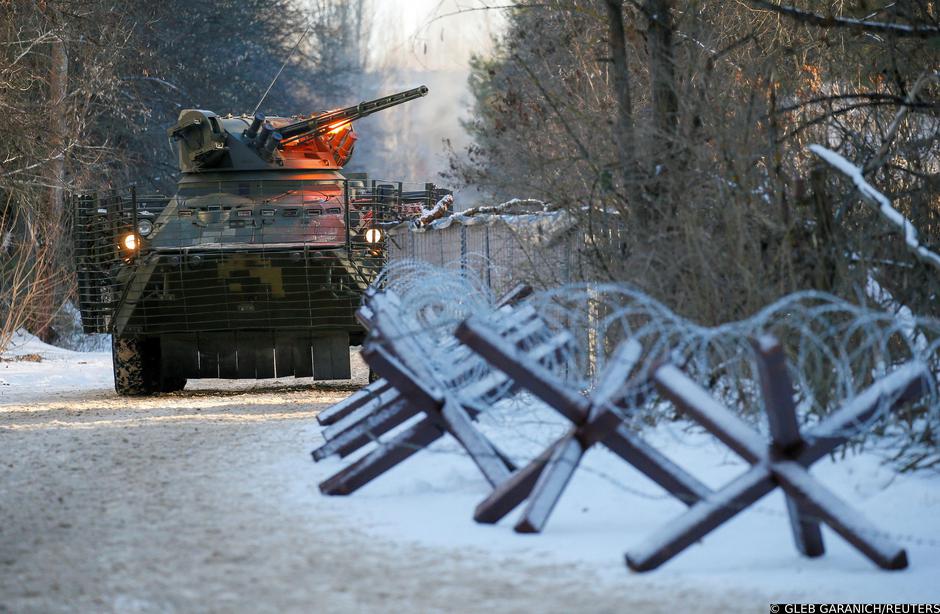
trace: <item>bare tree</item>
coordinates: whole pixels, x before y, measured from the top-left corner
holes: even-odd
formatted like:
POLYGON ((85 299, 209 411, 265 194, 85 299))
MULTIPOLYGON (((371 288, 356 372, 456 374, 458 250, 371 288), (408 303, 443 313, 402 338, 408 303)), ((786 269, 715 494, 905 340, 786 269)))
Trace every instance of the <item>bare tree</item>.
POLYGON ((633 123, 630 76, 627 66, 627 57, 628 53, 624 25, 623 7, 621 0, 605 0, 609 30, 609 43, 611 59, 613 89, 617 107, 617 122, 616 127, 618 158, 618 163, 622 170, 625 186, 632 182, 635 163, 634 155, 635 139, 633 123))
POLYGON ((173 0, 157 3, 127 3, 117 7, 94 0, 10 0, 2 3, 0 22, 0 106, 6 119, 0 126, 0 232, 4 247, 0 257, 0 320, 26 326, 50 342, 71 323, 60 309, 72 295, 69 212, 64 210, 64 193, 70 190, 101 189, 133 182, 144 190, 173 191, 177 163, 166 143, 165 128, 174 122, 181 108, 202 106, 223 112, 250 112, 285 59, 288 64, 266 100, 266 111, 290 114, 321 110, 345 97, 355 66, 339 65, 348 50, 336 46, 341 32, 359 59, 365 48, 356 31, 364 27, 363 0, 351 5, 335 0, 306 5, 290 0, 214 0, 205 4, 173 0), (288 53, 306 29, 308 35, 296 54, 288 53))
POLYGON ((814 288, 868 301, 868 280, 874 278, 901 303, 924 315, 938 312, 933 297, 940 289, 936 275, 911 258, 902 243, 883 240, 891 231, 841 182, 807 153, 810 143, 825 145, 865 168, 866 175, 916 226, 927 245, 940 240, 938 221, 940 162, 940 88, 933 76, 940 59, 933 37, 939 20, 934 2, 870 2, 860 6, 839 5, 823 16, 814 12, 815 3, 750 0, 744 4, 701 0, 552 0, 539 4, 518 3, 494 56, 476 59, 471 84, 474 94, 473 146, 452 160, 452 177, 486 187, 497 198, 524 196, 546 199, 576 219, 588 239, 586 248, 612 279, 630 280, 699 321, 718 322, 741 317, 794 289, 814 288), (605 190, 607 176, 622 178, 623 186, 605 190))

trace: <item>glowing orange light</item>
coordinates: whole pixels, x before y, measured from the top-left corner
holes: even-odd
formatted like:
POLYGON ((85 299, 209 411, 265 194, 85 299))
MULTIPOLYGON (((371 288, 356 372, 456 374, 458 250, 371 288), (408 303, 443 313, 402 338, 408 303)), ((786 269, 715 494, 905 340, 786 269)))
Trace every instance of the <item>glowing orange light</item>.
POLYGON ((326 132, 329 134, 336 134, 344 128, 351 122, 345 121, 330 127, 330 129, 326 132))
POLYGON ((138 243, 137 237, 134 233, 130 233, 124 237, 123 243, 125 248, 130 251, 136 250, 138 243))

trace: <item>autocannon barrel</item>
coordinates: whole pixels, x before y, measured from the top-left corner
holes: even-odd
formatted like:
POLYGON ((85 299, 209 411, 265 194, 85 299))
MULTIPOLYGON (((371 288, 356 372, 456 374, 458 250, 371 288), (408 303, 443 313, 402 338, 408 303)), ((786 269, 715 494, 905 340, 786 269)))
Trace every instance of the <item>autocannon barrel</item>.
POLYGON ((321 134, 336 127, 400 104, 425 96, 429 91, 425 85, 420 87, 364 102, 342 109, 322 113, 301 121, 281 127, 279 131, 282 137, 282 144, 301 138, 321 134))

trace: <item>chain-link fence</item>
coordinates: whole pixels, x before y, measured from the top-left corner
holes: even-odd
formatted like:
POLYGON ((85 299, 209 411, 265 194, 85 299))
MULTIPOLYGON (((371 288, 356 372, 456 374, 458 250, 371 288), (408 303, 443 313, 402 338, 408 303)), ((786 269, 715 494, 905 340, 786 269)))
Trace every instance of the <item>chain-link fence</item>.
MULTIPOLYGON (((569 215, 564 212, 542 210, 541 202, 527 201, 521 204, 507 203, 509 212, 479 213, 467 212, 437 221, 427 226, 401 225, 389 230, 388 251, 390 262, 415 260, 441 266, 459 264, 460 268, 475 275, 495 294, 501 294, 520 281, 542 288, 549 288, 579 280, 604 278, 595 255, 594 241, 578 230, 569 215)), ((605 233, 604 244, 619 241, 619 230, 605 233)))

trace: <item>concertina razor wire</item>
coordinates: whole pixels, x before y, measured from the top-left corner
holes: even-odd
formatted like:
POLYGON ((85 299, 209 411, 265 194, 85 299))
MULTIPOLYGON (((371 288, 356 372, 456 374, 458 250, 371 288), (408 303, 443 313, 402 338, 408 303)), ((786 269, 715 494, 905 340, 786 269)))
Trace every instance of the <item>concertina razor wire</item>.
MULTIPOLYGON (((940 321, 872 309, 820 292, 803 292, 787 295, 748 318, 712 327, 702 326, 680 316, 640 290, 626 283, 575 283, 534 293, 526 301, 548 325, 542 334, 525 340, 530 347, 545 342, 550 335, 566 330, 575 338, 544 367, 571 386, 588 392, 616 346, 627 338, 637 340, 645 350, 631 383, 622 389, 615 409, 637 429, 675 416, 670 405, 656 395, 648 395, 647 375, 662 361, 674 361, 693 379, 766 434, 752 340, 765 332, 776 336, 784 346, 796 396, 800 424, 813 425, 900 364, 920 360, 936 373, 940 343, 940 321), (639 404, 641 394, 651 399, 639 404)), ((455 389, 487 376, 493 369, 480 357, 470 357, 472 368, 466 366, 467 357, 443 342, 468 317, 498 318, 494 294, 474 272, 493 263, 468 263, 466 258, 443 267, 417 261, 396 261, 386 266, 377 285, 397 295, 411 328, 400 332, 413 338, 424 353, 423 360, 455 389), (459 377, 453 367, 460 361, 459 377)), ((867 442, 905 465, 918 468, 940 463, 940 450, 928 434, 940 431, 940 392, 932 377, 928 392, 919 403, 885 416, 893 398, 882 398, 882 408, 866 425, 853 425, 853 433, 878 434, 867 442)), ((481 411, 506 396, 509 383, 487 398, 475 400, 481 411)), ((506 420, 532 421, 521 407, 506 420)))

